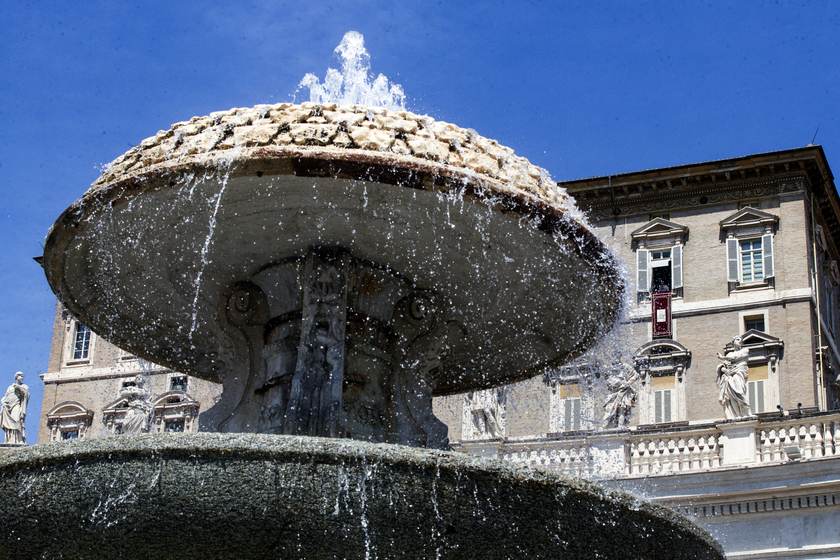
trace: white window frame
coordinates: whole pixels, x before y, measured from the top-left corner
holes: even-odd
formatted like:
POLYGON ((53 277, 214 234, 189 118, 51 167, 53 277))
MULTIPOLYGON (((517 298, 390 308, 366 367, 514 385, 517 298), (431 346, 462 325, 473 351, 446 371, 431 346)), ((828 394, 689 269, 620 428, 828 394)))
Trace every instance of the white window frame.
POLYGON ((594 400, 590 388, 583 378, 558 378, 551 380, 550 406, 549 417, 549 433, 555 433, 590 430, 595 428, 594 400), (577 392, 580 396, 562 396, 563 387, 578 386, 577 392), (571 406, 572 416, 572 426, 567 420, 567 408, 571 406), (579 420, 576 427, 574 420, 575 416, 579 420))
POLYGON ((671 269, 671 292, 673 293, 678 289, 683 288, 683 247, 681 243, 670 245, 638 248, 636 261, 637 271, 637 293, 650 293, 652 286, 653 269, 669 265, 671 269), (669 250, 669 259, 653 259, 653 254, 669 250))
POLYGON ((762 332, 769 333, 770 331, 769 314, 767 310, 751 310, 739 312, 739 334, 743 334, 747 331, 746 324, 747 320, 752 320, 761 317, 763 318, 764 328, 762 332))
POLYGON ((168 374, 166 382, 166 391, 173 391, 172 386, 172 379, 184 377, 187 381, 186 389, 183 390, 188 393, 192 385, 190 377, 186 373, 172 372, 168 374))
POLYGON ((751 411, 753 414, 762 413, 767 411, 766 406, 767 395, 766 390, 766 379, 760 379, 762 380, 748 381, 748 399, 751 411), (760 394, 760 402, 756 402, 757 398, 760 394), (762 406, 757 406, 759 404, 762 406))
POLYGON ((97 337, 95 333, 87 327, 89 334, 87 357, 81 358, 75 358, 76 339, 79 326, 83 324, 69 317, 66 321, 63 360, 64 366, 83 366, 91 364, 93 360, 97 337))
POLYGON ((760 236, 746 236, 740 237, 734 235, 726 239, 727 257, 727 281, 731 283, 752 285, 761 284, 767 284, 768 280, 775 277, 774 260, 773 234, 766 233, 760 236), (744 280, 743 273, 743 252, 742 243, 749 242, 753 243, 758 240, 761 244, 759 260, 762 266, 762 279, 757 279, 744 280))

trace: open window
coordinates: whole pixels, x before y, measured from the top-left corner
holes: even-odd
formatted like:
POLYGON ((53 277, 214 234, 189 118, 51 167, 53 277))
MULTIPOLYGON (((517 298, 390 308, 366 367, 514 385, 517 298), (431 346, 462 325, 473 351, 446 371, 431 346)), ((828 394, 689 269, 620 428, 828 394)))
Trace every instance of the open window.
POLYGON ((725 235, 727 280, 735 289, 768 286, 769 280, 775 277, 774 262, 774 234, 779 221, 779 217, 756 208, 745 207, 734 214, 721 221, 720 226, 725 235))
POLYGON ((688 228, 660 217, 657 217, 632 233, 631 237, 636 247, 636 284, 638 294, 647 294, 661 292, 671 292, 676 296, 680 296, 683 286, 683 245, 688 228))

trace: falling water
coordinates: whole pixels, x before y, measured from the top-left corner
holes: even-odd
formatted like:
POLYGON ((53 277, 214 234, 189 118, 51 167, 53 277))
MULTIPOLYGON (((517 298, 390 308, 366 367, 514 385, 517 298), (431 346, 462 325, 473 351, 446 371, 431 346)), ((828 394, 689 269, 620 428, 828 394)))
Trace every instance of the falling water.
POLYGON ((364 37, 359 32, 349 31, 344 36, 341 42, 334 52, 334 57, 340 64, 341 69, 328 68, 323 85, 317 76, 307 72, 297 89, 310 88, 310 101, 318 103, 337 103, 341 105, 364 105, 374 107, 380 107, 390 110, 404 110, 405 95, 401 85, 392 83, 381 73, 374 80, 370 62, 370 56, 364 46, 364 37))

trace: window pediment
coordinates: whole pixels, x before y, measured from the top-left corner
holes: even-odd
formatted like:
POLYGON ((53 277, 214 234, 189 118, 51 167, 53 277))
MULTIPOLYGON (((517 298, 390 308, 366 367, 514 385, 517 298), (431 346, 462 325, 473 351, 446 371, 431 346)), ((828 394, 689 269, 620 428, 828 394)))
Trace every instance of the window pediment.
MULTIPOLYGON (((781 349, 785 346, 782 340, 766 333, 755 329, 750 329, 741 336, 741 340, 742 346, 750 348, 751 350, 766 349, 781 349)), ((730 342, 726 347, 727 352, 735 349, 730 342)))
POLYGON ((752 229, 767 231, 771 231, 778 225, 779 217, 762 210, 750 207, 745 207, 721 221, 720 226, 722 230, 731 233, 739 230, 752 229))
POLYGON ((631 239, 636 242, 643 242, 647 244, 658 241, 670 241, 679 240, 681 243, 689 228, 663 218, 655 218, 643 226, 635 230, 631 234, 631 239))
POLYGON ((691 351, 680 343, 672 339, 657 339, 641 346, 633 355, 634 363, 644 382, 650 377, 666 376, 675 375, 681 380, 691 358, 691 351))
POLYGON ((66 401, 53 406, 47 413, 47 417, 50 419, 77 417, 93 417, 94 411, 75 401, 66 401))

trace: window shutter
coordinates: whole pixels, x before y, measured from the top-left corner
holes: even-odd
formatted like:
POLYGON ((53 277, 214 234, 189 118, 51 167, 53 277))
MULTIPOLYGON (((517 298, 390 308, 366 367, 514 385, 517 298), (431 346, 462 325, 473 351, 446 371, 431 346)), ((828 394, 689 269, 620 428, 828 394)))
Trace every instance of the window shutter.
POLYGON ((762 236, 762 252, 763 260, 764 278, 769 278, 774 277, 774 268, 773 245, 773 234, 766 234, 762 236))
POLYGON ((663 405, 664 410, 663 419, 664 422, 671 422, 672 420, 671 411, 672 397, 670 389, 665 391, 662 391, 663 395, 663 405))
POLYGON ((637 249, 637 292, 649 292, 649 265, 648 250, 644 249, 637 249))
POLYGON ((738 283, 738 277, 739 261, 738 254, 738 240, 734 238, 726 238, 727 256, 727 281, 738 283))
POLYGON ((573 422, 573 411, 572 406, 571 399, 564 399, 564 406, 565 410, 563 431, 568 431, 572 430, 573 422))
POLYGON ((654 422, 658 423, 662 422, 663 410, 662 402, 663 398, 663 391, 655 391, 654 396, 655 405, 654 416, 654 422))
POLYGON ((672 287, 674 289, 683 287, 683 277, 682 254, 682 245, 673 245, 671 253, 671 265, 672 287))

